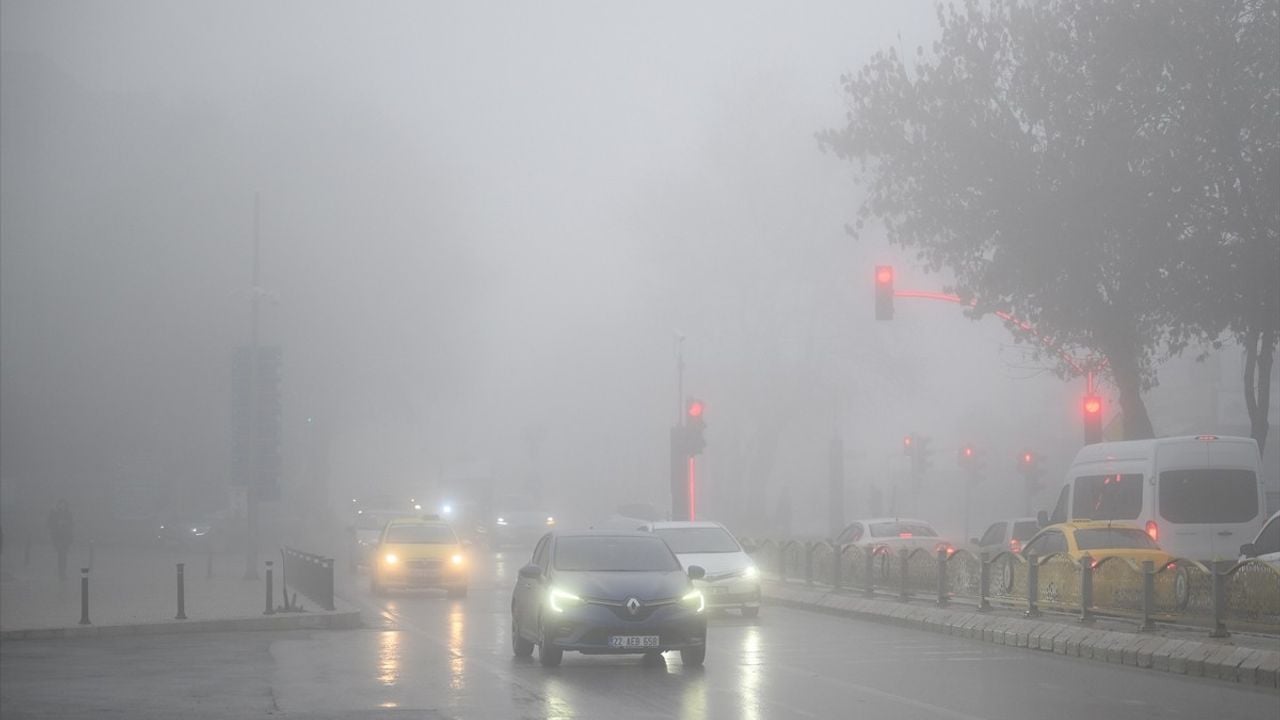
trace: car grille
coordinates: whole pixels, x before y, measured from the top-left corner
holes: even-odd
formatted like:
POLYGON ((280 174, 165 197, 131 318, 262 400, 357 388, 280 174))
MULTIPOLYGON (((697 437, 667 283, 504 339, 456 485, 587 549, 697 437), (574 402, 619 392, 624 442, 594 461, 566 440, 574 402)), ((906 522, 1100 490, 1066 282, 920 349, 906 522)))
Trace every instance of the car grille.
POLYGON ((442 564, 440 560, 426 559, 411 559, 406 562, 406 567, 416 570, 439 571, 442 564))
POLYGON ((591 598, 586 601, 590 603, 607 607, 620 619, 630 621, 642 621, 647 619, 660 607, 677 603, 678 599, 672 598, 650 601, 642 601, 635 614, 632 614, 625 604, 625 600, 620 602, 616 601, 591 598))

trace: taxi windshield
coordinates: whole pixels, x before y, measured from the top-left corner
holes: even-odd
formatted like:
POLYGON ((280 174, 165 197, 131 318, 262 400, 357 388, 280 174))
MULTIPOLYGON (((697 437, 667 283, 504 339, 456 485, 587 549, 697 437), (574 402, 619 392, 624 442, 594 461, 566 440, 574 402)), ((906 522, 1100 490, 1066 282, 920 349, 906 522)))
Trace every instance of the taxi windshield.
POLYGON ((399 544, 456 544, 458 541, 451 528, 445 525, 425 525, 396 524, 388 527, 383 542, 399 544))

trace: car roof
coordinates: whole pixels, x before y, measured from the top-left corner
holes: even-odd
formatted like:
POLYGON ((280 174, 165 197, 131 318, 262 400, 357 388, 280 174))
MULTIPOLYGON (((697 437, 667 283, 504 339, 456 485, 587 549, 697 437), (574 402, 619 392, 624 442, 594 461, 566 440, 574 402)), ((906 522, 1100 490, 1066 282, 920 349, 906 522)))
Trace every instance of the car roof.
POLYGON ((646 524, 651 530, 663 529, 702 528, 724 528, 720 523, 712 521, 654 521, 646 524))
POLYGON ((448 527, 449 523, 437 517, 397 517, 388 521, 387 525, 427 525, 444 526, 448 527))
POLYGON ((589 529, 554 531, 548 533, 555 538, 578 537, 633 537, 654 538, 655 536, 648 532, 632 530, 618 530, 600 529, 589 529))
POLYGON ((933 526, 930 522, 924 520, 901 517, 881 517, 877 518, 860 518, 851 522, 856 522, 868 524, 875 524, 893 522, 899 522, 918 523, 933 526))
POLYGON ((1055 529, 1066 530, 1115 529, 1136 530, 1140 532, 1144 532, 1141 528, 1131 523, 1123 521, 1093 520, 1076 520, 1047 526, 1041 530, 1055 529))

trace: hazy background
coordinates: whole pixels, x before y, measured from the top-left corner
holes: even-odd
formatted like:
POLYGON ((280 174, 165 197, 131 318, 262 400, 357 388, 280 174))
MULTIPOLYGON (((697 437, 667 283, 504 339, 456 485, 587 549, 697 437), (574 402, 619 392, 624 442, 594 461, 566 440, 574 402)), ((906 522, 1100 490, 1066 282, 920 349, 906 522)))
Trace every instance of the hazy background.
MULTIPOLYGON (((872 265, 894 263, 900 288, 940 289, 946 279, 922 274, 880 240, 853 241, 843 232, 860 199, 849 166, 820 152, 813 133, 844 122, 839 79, 883 46, 928 44, 935 24, 928 2, 686 3, 85 3, 4 1, 0 15, 0 477, 5 529, 38 532, 55 497, 69 497, 78 518, 117 518, 121 506, 143 502, 169 512, 206 513, 228 505, 231 352, 247 340, 249 271, 255 192, 260 197, 265 342, 284 347, 285 513, 318 517, 351 495, 410 492, 440 497, 442 481, 459 473, 488 476, 499 490, 540 478, 549 508, 586 521, 629 499, 668 505, 667 429, 676 416, 675 332, 685 335, 686 391, 708 402, 700 513, 754 533, 774 529, 780 493, 789 492, 795 529, 824 532, 828 442, 844 437, 849 516, 870 512, 874 486, 886 512, 892 485, 906 476, 900 438, 911 431, 933 436, 934 470, 919 493, 903 489, 899 509, 959 533, 957 446, 972 441, 991 456, 972 524, 1023 510, 1014 454, 1028 447, 1048 455, 1052 486, 1080 443, 1079 382, 1065 383, 1031 365, 997 320, 968 321, 955 306, 901 300, 893 323, 873 321, 872 265)), ((1184 430, 1154 406, 1157 433, 1184 430)))

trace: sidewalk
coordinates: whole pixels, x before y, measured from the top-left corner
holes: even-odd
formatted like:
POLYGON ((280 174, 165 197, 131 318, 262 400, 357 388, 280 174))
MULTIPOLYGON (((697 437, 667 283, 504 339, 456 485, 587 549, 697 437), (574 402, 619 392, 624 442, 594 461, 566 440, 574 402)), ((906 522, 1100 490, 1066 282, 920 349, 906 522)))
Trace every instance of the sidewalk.
POLYGON ((1072 616, 1046 613, 1032 620, 1016 609, 996 608, 980 614, 973 605, 957 603, 942 608, 923 596, 904 604, 882 593, 870 598, 857 591, 834 591, 828 587, 796 581, 764 580, 763 599, 768 603, 905 626, 984 641, 1083 658, 1272 689, 1280 688, 1280 637, 1237 632, 1227 639, 1209 638, 1207 630, 1164 625, 1152 631, 1140 632, 1132 621, 1101 619, 1084 625, 1072 616))
MULTIPOLYGON (((94 547, 91 564, 88 546, 76 545, 68 555, 66 580, 58 580, 55 550, 49 545, 31 545, 29 563, 24 561, 24 548, 6 546, 0 560, 0 640, 91 635, 228 630, 359 627, 359 612, 335 598, 336 611, 326 612, 299 594, 298 601, 307 612, 265 615, 266 589, 262 572, 258 580, 244 580, 244 555, 207 554, 152 547, 94 547), (81 593, 80 568, 89 566, 89 625, 81 625, 81 593), (185 563, 185 620, 177 620, 177 586, 176 563, 185 563)), ((273 605, 281 606, 280 557, 263 557, 275 561, 273 605)))

